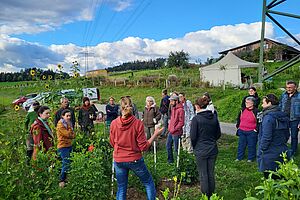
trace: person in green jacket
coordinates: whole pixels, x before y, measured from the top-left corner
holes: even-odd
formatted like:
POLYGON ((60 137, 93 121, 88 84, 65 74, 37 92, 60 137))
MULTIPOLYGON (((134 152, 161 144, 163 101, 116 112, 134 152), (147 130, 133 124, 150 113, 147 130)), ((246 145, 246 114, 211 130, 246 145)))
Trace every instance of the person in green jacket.
POLYGON ((38 117, 38 116, 37 112, 40 107, 40 106, 39 102, 35 101, 29 109, 25 119, 25 129, 28 134, 26 139, 27 155, 28 159, 27 162, 29 163, 32 157, 33 151, 33 147, 34 145, 32 135, 30 133, 30 128, 33 123, 38 117))

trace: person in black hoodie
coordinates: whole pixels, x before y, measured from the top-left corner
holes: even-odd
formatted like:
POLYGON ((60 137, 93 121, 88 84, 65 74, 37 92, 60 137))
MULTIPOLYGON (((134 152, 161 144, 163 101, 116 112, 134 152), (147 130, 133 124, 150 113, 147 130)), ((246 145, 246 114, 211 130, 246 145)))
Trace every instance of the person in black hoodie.
POLYGON ((200 179, 201 192, 209 197, 212 195, 215 189, 215 173, 214 175, 215 164, 218 152, 217 141, 221 135, 221 131, 219 122, 217 117, 217 113, 207 109, 207 105, 210 103, 207 97, 202 97, 197 99, 195 103, 196 112, 196 116, 192 119, 190 135, 191 141, 193 147, 200 179))
POLYGON ((248 95, 243 98, 241 106, 242 109, 246 108, 246 104, 245 104, 247 96, 248 97, 253 97, 254 99, 254 107, 258 108, 258 107, 260 103, 260 97, 259 97, 255 87, 251 86, 252 87, 249 87, 248 91, 248 95))

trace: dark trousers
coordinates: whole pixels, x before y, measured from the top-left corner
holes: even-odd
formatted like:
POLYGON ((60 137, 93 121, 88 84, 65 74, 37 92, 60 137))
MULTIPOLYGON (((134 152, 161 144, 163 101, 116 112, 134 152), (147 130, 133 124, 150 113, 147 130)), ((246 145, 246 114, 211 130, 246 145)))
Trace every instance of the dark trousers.
POLYGON ((200 157, 196 155, 195 154, 196 158, 197 167, 199 174, 200 182, 201 192, 209 197, 212 195, 215 189, 215 174, 214 172, 217 155, 212 156, 207 158, 200 157))
POLYGON ((254 131, 245 131, 238 129, 239 140, 238 145, 237 159, 241 161, 244 157, 246 148, 248 145, 248 160, 254 161, 256 156, 256 152, 257 138, 258 136, 256 132, 254 131))
POLYGON ((290 125, 291 141, 291 145, 292 155, 295 155, 297 151, 298 141, 298 134, 299 128, 298 130, 298 125, 300 122, 299 120, 294 120, 296 121, 290 121, 290 125))

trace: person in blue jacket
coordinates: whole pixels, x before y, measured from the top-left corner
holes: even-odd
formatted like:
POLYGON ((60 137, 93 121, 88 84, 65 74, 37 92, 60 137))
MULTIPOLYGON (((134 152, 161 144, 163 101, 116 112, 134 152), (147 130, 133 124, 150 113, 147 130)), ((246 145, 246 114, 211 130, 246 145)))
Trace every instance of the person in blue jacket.
POLYGON ((291 80, 286 82, 286 92, 284 92, 281 96, 281 97, 279 104, 280 110, 288 114, 289 118, 290 127, 291 141, 291 156, 295 155, 297 151, 298 141, 298 134, 300 127, 300 94, 297 90, 297 82, 291 80))
POLYGON ((108 130, 109 130, 111 122, 118 117, 118 113, 119 107, 116 103, 115 105, 115 98, 111 96, 109 99, 109 103, 106 106, 106 115, 107 113, 106 120, 106 125, 108 130))
MULTIPOLYGON (((268 178, 270 173, 269 171, 276 171, 278 165, 277 161, 283 162, 283 157, 282 159, 281 154, 288 151, 287 143, 289 136, 289 118, 287 114, 281 111, 278 105, 279 103, 278 98, 273 94, 269 94, 263 98, 262 105, 263 111, 257 115, 260 123, 259 128, 259 134, 258 139, 259 143, 258 147, 257 158, 259 171, 264 173, 265 178, 268 178)), ((272 178, 278 178, 273 176, 272 178)))

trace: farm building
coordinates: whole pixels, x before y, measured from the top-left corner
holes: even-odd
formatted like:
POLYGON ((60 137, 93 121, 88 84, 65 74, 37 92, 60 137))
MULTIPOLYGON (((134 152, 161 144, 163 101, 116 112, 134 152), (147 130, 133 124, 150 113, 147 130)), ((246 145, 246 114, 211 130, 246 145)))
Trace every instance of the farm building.
MULTIPOLYGON (((273 60, 280 61, 289 60, 299 54, 300 54, 300 51, 295 48, 279 42, 269 39, 265 38, 264 41, 264 50, 266 53, 266 59, 269 60, 273 60)), ((253 42, 236 47, 223 51, 219 52, 219 54, 225 55, 229 52, 231 52, 240 58, 247 53, 253 52, 255 50, 259 50, 260 46, 260 40, 258 40, 253 42)))
POLYGON ((108 74, 107 70, 103 69, 96 69, 98 70, 93 70, 86 72, 86 76, 89 77, 93 77, 104 76, 108 76, 108 74))

